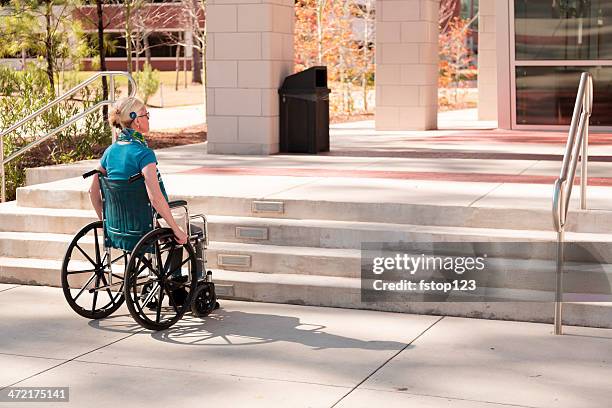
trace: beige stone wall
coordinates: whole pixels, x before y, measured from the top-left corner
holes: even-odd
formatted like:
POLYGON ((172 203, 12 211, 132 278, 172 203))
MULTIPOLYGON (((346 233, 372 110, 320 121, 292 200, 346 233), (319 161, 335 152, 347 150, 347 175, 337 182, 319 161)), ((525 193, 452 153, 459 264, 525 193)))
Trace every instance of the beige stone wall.
POLYGON ((208 0, 206 17, 208 41, 207 54, 207 100, 208 152, 223 154, 272 154, 278 152, 279 139, 278 112, 278 95, 277 90, 286 76, 293 72, 293 41, 294 15, 293 0, 208 0))
POLYGON ((438 32, 438 0, 378 0, 376 18, 376 130, 418 130, 435 129, 437 125, 437 96, 438 52, 437 42, 438 32))
POLYGON ((479 4, 479 39, 478 62, 478 116, 480 120, 497 120, 497 56, 496 33, 495 0, 481 0, 479 4))

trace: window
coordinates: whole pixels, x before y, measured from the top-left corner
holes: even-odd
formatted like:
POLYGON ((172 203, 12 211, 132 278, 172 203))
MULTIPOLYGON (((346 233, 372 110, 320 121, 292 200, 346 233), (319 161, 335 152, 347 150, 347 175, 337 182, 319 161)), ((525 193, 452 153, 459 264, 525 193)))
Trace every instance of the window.
POLYGON ((515 47, 517 60, 589 60, 612 59, 612 1, 605 0, 514 0, 515 28, 515 47))
POLYGON ((542 66, 524 66, 516 68, 516 122, 520 125, 570 125, 581 73, 588 70, 593 76, 593 110, 589 124, 600 126, 612 126, 612 117, 609 113, 612 108, 612 66, 606 67, 598 67, 542 66))

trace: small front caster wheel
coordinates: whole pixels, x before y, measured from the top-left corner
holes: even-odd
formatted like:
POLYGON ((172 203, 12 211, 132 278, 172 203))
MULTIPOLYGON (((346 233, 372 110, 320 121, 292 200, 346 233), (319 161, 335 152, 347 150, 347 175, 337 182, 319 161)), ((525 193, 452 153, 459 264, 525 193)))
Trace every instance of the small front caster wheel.
POLYGON ((195 317, 207 317, 211 312, 219 307, 216 298, 214 282, 203 282, 197 285, 191 305, 191 311, 195 317))

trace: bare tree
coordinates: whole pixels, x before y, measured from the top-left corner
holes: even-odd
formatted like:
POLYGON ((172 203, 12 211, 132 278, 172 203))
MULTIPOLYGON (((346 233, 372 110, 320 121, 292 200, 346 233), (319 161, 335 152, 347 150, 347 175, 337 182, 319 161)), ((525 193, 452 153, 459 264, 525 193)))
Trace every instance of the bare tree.
MULTIPOLYGON (((104 16, 103 11, 102 0, 96 0, 96 13, 97 19, 96 23, 97 27, 97 35, 98 51, 101 71, 107 71, 106 60, 106 54, 104 36, 104 16)), ((108 100, 108 88, 107 79, 104 75, 102 78, 103 100, 108 100)), ((103 109, 103 117, 104 123, 107 123, 108 117, 108 106, 104 104, 103 109)))
POLYGON ((439 24, 441 33, 446 33, 449 27, 449 23, 452 21, 453 17, 459 16, 461 7, 461 0, 440 0, 439 13, 439 24))
MULTIPOLYGON (((203 83, 202 70, 206 76, 206 68, 204 56, 206 51, 206 31, 203 22, 205 14, 206 0, 181 0, 183 7, 185 18, 187 22, 186 27, 191 30, 192 42, 192 83, 203 83)), ((184 48, 188 46, 188 44, 183 43, 184 48)))
POLYGON ((361 54, 362 56, 359 68, 360 72, 363 97, 364 112, 368 112, 368 102, 367 98, 368 94, 368 75, 373 72, 374 54, 371 44, 373 44, 373 33, 375 25, 375 7, 374 0, 363 0, 354 2, 354 14, 363 20, 363 29, 361 41, 361 54))
POLYGON ((177 17, 181 21, 180 8, 175 2, 169 0, 161 3, 154 3, 150 0, 145 0, 133 13, 133 20, 132 25, 134 29, 131 39, 136 61, 136 70, 138 70, 140 65, 140 57, 144 54, 147 63, 151 65, 151 49, 163 45, 173 45, 172 36, 165 35, 165 42, 151 45, 149 41, 151 34, 165 27, 176 24, 177 17))

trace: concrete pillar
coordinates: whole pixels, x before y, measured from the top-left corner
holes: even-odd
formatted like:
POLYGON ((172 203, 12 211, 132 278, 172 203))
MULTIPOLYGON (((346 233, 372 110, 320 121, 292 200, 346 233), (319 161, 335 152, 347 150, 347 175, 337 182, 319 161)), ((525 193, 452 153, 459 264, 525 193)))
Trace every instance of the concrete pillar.
POLYGON ((439 0, 378 0, 376 16, 376 108, 375 121, 377 130, 420 130, 435 129, 437 125, 438 29, 438 14, 439 0))
POLYGON ((510 49, 511 51, 510 21, 513 16, 510 16, 510 5, 508 1, 504 0, 495 0, 496 43, 497 75, 497 114, 498 128, 505 129, 512 129, 512 103, 511 76, 511 66, 510 49))
POLYGON ((207 102, 208 152, 218 154, 272 154, 278 152, 279 141, 278 110, 278 89, 284 77, 292 73, 293 61, 294 0, 208 0, 206 17, 208 42, 207 47, 207 102))
POLYGON ((497 58, 495 8, 495 1, 488 0, 479 2, 479 20, 478 73, 478 114, 479 120, 497 120, 497 58))

